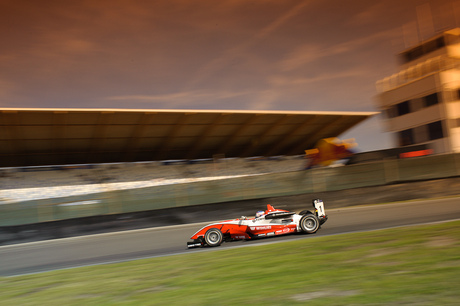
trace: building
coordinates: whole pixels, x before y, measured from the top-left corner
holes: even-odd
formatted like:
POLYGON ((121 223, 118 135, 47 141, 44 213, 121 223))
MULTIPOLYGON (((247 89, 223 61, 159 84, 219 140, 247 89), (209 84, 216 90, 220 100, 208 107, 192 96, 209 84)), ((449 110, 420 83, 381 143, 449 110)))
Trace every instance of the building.
POLYGON ((443 32, 404 51, 399 54, 400 66, 400 71, 395 74, 377 82, 377 103, 385 118, 385 129, 394 135, 395 142, 401 147, 426 144, 435 154, 460 152, 460 29, 456 28, 443 32))

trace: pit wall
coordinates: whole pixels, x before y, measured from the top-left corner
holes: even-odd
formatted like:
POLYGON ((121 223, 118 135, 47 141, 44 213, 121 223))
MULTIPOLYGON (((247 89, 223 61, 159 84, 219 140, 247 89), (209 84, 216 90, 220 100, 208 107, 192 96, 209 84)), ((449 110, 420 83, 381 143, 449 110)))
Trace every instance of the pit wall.
POLYGON ((134 212, 176 207, 274 197, 319 192, 324 192, 421 180, 427 180, 460 176, 460 154, 449 154, 405 159, 394 159, 377 162, 329 168, 318 168, 309 170, 249 176, 237 178, 169 185, 127 190, 117 190, 81 196, 64 197, 5 204, 0 205, 0 226, 12 226, 93 216, 134 212))

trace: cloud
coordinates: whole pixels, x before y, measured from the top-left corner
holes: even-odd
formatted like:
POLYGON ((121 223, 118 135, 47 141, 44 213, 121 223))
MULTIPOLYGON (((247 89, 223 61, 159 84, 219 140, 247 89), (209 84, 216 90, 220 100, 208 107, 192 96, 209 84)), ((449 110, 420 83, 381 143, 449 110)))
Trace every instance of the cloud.
POLYGON ((0 107, 14 107, 17 102, 18 98, 15 93, 17 90, 17 86, 13 83, 5 79, 0 79, 0 107))
POLYGON ((218 71, 223 69, 234 60, 242 56, 251 48, 259 43, 288 22, 292 18, 301 12, 311 1, 302 1, 291 8, 261 29, 255 33, 252 37, 233 47, 228 49, 218 56, 208 62, 197 71, 192 80, 184 87, 187 89, 193 88, 218 71))
MULTIPOLYGON (((276 109, 280 106, 276 104, 279 102, 280 95, 282 95, 282 91, 278 90, 274 88, 269 88, 271 89, 262 90, 258 92, 251 99, 248 104, 248 109, 257 110, 265 110, 276 109)), ((283 105, 283 109, 286 109, 287 105, 283 105)))
POLYGON ((135 103, 152 103, 152 102, 164 104, 169 108, 173 107, 181 107, 195 103, 205 103, 214 104, 220 100, 239 98, 257 93, 253 91, 246 91, 236 92, 232 91, 200 90, 194 90, 192 91, 176 92, 176 93, 157 95, 134 95, 116 96, 106 97, 105 101, 127 101, 135 103))
POLYGON ((309 64, 324 58, 342 55, 346 53, 350 54, 355 53, 357 54, 365 50, 368 46, 381 41, 390 40, 400 36, 400 28, 395 28, 393 29, 381 31, 367 36, 332 45, 313 43, 308 43, 301 45, 296 48, 283 59, 279 62, 278 66, 280 70, 286 72, 305 68, 305 66, 309 64))
POLYGON ((304 10, 305 7, 313 1, 299 1, 301 2, 291 8, 286 12, 277 18, 272 22, 263 28, 256 36, 258 39, 262 39, 270 35, 278 29, 284 25, 291 19, 297 15, 304 10))
POLYGON ((352 68, 345 71, 340 71, 332 73, 326 72, 321 72, 318 74, 311 77, 303 77, 280 75, 276 75, 269 78, 270 85, 279 86, 302 86, 321 82, 326 84, 335 79, 349 78, 356 77, 363 77, 367 75, 367 71, 365 71, 358 69, 352 68))
POLYGON ((366 9, 359 11, 355 14, 350 16, 348 22, 349 25, 356 26, 364 26, 372 24, 382 15, 382 11, 387 11, 387 6, 384 0, 380 2, 376 2, 372 3, 370 7, 365 7, 366 9))
POLYGON ((286 58, 280 61, 278 65, 280 70, 286 72, 302 68, 306 65, 314 62, 324 57, 330 56, 342 52, 338 49, 330 49, 322 47, 318 44, 312 44, 308 43, 298 47, 289 54, 288 54, 286 58))
POLYGON ((123 103, 128 102, 139 106, 147 104, 151 106, 153 104, 158 108, 188 108, 192 103, 196 109, 198 105, 205 108, 218 109, 244 109, 259 110, 280 109, 276 105, 282 95, 290 89, 258 88, 244 91, 210 90, 197 90, 159 95, 136 95, 116 96, 106 97, 105 102, 119 102, 123 103))

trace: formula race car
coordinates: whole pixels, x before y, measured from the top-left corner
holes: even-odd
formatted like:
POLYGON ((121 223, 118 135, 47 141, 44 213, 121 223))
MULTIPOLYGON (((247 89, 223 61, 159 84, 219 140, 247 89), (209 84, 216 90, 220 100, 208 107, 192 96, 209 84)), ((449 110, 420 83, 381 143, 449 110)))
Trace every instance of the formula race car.
POLYGON ((244 240, 295 233, 304 233, 311 234, 317 232, 320 227, 328 218, 325 213, 323 201, 319 199, 315 199, 311 201, 316 211, 313 213, 307 210, 301 211, 300 213, 290 212, 286 210, 276 209, 268 203, 266 211, 259 211, 254 218, 248 218, 244 216, 238 219, 223 221, 211 224, 204 227, 195 233, 191 238, 193 242, 187 242, 187 247, 190 248, 207 246, 212 247, 219 246, 223 241, 244 240))

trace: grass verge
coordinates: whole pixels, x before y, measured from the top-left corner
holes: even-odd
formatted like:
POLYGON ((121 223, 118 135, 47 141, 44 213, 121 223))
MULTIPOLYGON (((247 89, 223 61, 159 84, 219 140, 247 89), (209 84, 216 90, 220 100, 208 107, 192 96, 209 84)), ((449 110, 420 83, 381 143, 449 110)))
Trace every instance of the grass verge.
POLYGON ((460 272, 460 221, 447 223, 323 237, 311 236, 307 239, 249 247, 155 258, 122 263, 78 268, 16 277, 0 278, 0 305, 237 305, 294 305, 298 304, 321 305, 340 305, 361 304, 384 305, 457 305, 460 298, 458 283, 460 272))

